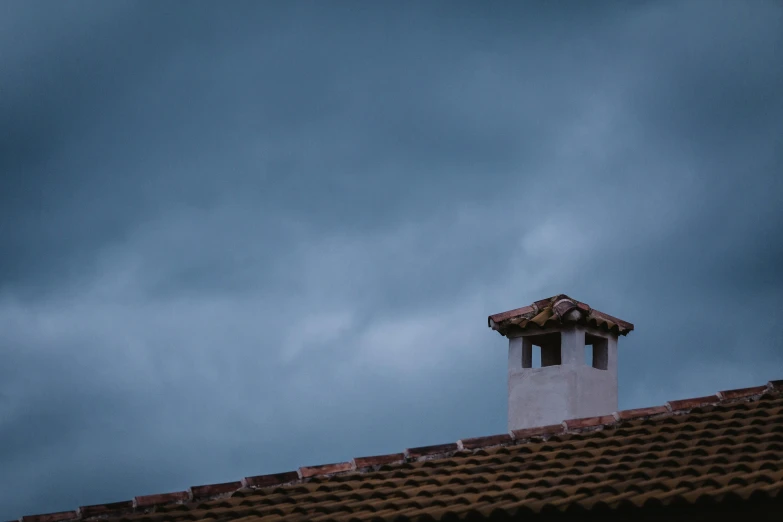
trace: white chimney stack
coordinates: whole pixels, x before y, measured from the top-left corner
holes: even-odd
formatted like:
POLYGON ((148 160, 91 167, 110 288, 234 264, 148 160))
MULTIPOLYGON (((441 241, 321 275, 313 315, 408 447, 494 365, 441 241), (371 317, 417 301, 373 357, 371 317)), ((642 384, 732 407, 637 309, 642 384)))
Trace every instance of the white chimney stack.
POLYGON ((632 324, 593 309, 586 304, 562 294, 551 298, 538 301, 529 306, 489 316, 488 326, 509 339, 508 378, 508 429, 513 430, 557 424, 565 420, 611 414, 618 410, 617 349, 618 337, 635 329, 632 324), (540 367, 534 367, 534 351, 540 352, 540 367), (593 357, 585 356, 591 352, 593 357))

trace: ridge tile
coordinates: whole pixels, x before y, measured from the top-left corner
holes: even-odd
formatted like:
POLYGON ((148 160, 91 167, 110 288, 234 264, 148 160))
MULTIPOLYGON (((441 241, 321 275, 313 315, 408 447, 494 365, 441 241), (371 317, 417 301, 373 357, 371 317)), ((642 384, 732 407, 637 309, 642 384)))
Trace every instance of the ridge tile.
POLYGON ((717 396, 723 401, 730 400, 758 395, 762 394, 767 390, 767 386, 758 386, 756 387, 751 387, 747 388, 737 389, 722 391, 718 392, 717 396))
POLYGON ((698 407, 720 402, 718 395, 710 395, 712 396, 699 397, 695 398, 671 401, 667 402, 667 405, 671 411, 676 411, 689 410, 698 407))
POLYGON ((202 499, 210 497, 217 496, 232 492, 237 490, 242 486, 241 481, 235 481, 231 482, 205 485, 191 487, 189 490, 193 499, 202 499))
POLYGON ((613 414, 615 418, 618 422, 628 420, 670 413, 669 409, 665 406, 655 406, 653 407, 648 407, 640 408, 618 411, 613 414))
POLYGON ((563 423, 558 424, 522 429, 510 431, 512 436, 515 440, 522 440, 537 437, 544 437, 564 433, 565 427, 563 423))
POLYGON ((318 476, 322 476, 349 471, 352 471, 352 467, 351 462, 342 462, 340 463, 336 463, 303 467, 299 467, 299 474, 300 478, 308 478, 318 476))
POLYGON ((406 457, 411 458, 417 458, 442 454, 458 451, 458 447, 457 443, 448 443, 446 444, 432 445, 406 449, 405 452, 406 457))
POLYGON ((283 484, 295 481, 299 479, 299 475, 297 471, 286 472, 247 477, 243 478, 241 482, 243 487, 252 487, 257 488, 283 484))
POLYGON ((610 415, 597 416, 593 417, 582 418, 566 420, 563 423, 566 430, 572 430, 591 427, 595 427, 605 425, 613 425, 616 421, 614 416, 610 414, 610 415))
POLYGON ((468 450, 493 446, 507 445, 513 442, 511 435, 507 433, 495 435, 462 439, 457 442, 458 448, 468 450))
POLYGON ((76 510, 66 511, 45 514, 25 516, 21 517, 20 522, 57 522, 76 519, 80 516, 76 510))
POLYGON ((139 496, 134 498, 133 503, 135 508, 143 508, 166 504, 171 504, 179 502, 183 502, 189 500, 190 496, 188 491, 179 491, 170 493, 139 496))
POLYGON ((130 510, 133 508, 133 501, 129 500, 127 501, 123 501, 111 503, 82 506, 78 507, 78 513, 82 519, 83 518, 106 514, 119 511, 130 510))
POLYGON ((405 457, 404 453, 394 453, 396 454, 391 454, 353 458, 353 469, 359 469, 392 464, 400 464, 405 461, 405 457))

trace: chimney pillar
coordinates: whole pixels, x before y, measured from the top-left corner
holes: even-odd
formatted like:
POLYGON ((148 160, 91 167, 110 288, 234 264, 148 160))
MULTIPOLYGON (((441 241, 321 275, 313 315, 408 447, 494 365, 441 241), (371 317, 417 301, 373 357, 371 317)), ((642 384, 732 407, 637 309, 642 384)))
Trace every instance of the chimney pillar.
POLYGON ((561 347, 561 355, 562 365, 567 365, 574 366, 584 364, 585 337, 585 333, 584 329, 574 327, 563 329, 560 333, 561 347))
POLYGON ((529 348, 529 342, 526 355, 524 345, 525 341, 523 337, 509 338, 509 352, 508 365, 509 371, 520 371, 526 363, 528 368, 531 364, 530 357, 532 354, 529 348))

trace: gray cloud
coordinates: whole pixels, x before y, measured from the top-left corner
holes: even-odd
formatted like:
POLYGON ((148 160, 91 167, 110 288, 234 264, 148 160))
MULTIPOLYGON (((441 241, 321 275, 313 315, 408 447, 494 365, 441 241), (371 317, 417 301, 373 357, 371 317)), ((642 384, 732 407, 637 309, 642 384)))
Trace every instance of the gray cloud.
POLYGON ((748 4, 608 2, 596 9, 521 8, 517 4, 403 3, 394 5, 289 3, 282 7, 236 3, 230 10, 199 2, 182 11, 167 3, 5 3, 0 14, 0 310, 0 482, 0 518, 53 511, 479 435, 505 430, 505 345, 485 324, 485 316, 563 291, 638 325, 621 344, 621 408, 643 406, 781 378, 783 341, 775 323, 781 289, 783 85, 783 10, 775 1, 748 4))

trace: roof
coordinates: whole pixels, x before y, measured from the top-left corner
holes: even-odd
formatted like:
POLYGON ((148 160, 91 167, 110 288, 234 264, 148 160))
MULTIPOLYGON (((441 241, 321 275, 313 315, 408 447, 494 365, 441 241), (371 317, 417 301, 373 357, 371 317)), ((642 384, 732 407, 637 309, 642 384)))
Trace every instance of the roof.
POLYGON ((528 306, 488 316, 488 326, 505 336, 511 333, 532 329, 540 329, 560 326, 568 324, 579 324, 591 326, 621 335, 626 335, 635 328, 633 324, 592 308, 585 303, 575 300, 564 294, 559 295, 537 301, 528 306))
MULTIPOLYGON (((245 478, 235 482, 192 487, 187 491, 138 497, 129 501, 81 507, 74 511, 22 517, 21 522, 49 522, 99 518, 122 521, 156 522, 248 520, 442 520, 505 519, 522 515, 532 520, 558 513, 624 514, 705 506, 742 506, 747 517, 747 502, 754 506, 770 502, 783 509, 783 381, 771 381, 765 386, 720 392, 712 396, 673 401, 662 406, 622 411, 602 417, 568 420, 560 424, 406 450, 396 454, 358 458, 348 462, 305 467, 289 472, 245 478)), ((775 511, 765 506, 756 521, 775 511)))

